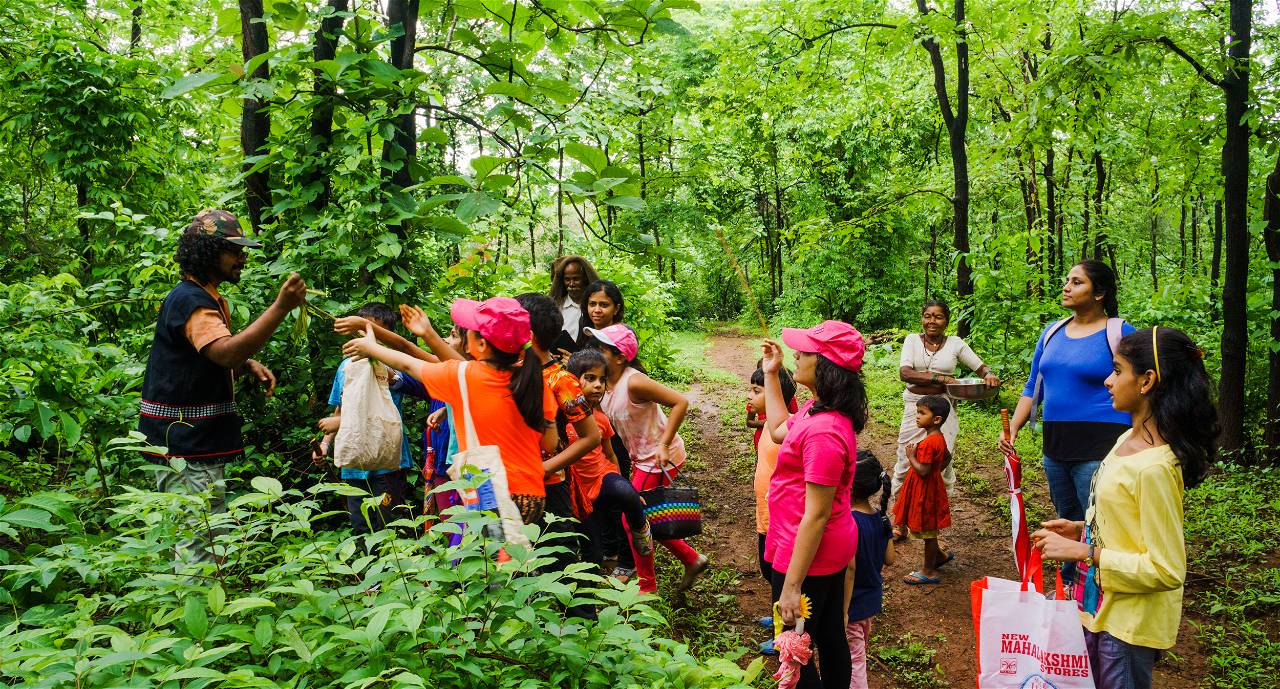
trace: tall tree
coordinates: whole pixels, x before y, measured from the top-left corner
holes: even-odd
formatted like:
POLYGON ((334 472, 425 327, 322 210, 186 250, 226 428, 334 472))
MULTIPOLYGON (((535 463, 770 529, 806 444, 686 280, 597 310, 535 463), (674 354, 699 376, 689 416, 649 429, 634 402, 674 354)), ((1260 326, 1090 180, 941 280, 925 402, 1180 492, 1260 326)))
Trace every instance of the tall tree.
POLYGON ((1280 317, 1275 316, 1280 312, 1280 156, 1278 156, 1272 172, 1266 179, 1264 202, 1264 217, 1266 221, 1264 241, 1272 275, 1272 288, 1270 328, 1270 340, 1268 350, 1268 378, 1266 400, 1266 424, 1264 430, 1264 451, 1270 464, 1275 465, 1280 464, 1280 317))
MULTIPOLYGON (((328 204, 332 189, 332 181, 329 170, 325 164, 325 158, 332 145, 334 109, 336 97, 336 82, 328 78, 322 69, 314 69, 316 100, 312 110, 310 132, 316 148, 316 163, 304 181, 304 185, 318 184, 320 188, 310 205, 314 211, 322 211, 328 204)), ((328 6, 333 10, 322 19, 320 29, 315 33, 313 55, 316 62, 335 59, 338 40, 350 0, 329 0, 328 6)))
MULTIPOLYGON (((267 143, 270 132, 270 117, 266 101, 256 97, 245 97, 243 102, 240 129, 242 152, 246 160, 243 164, 246 203, 253 229, 258 232, 264 219, 264 211, 271 205, 269 173, 266 168, 255 170, 254 158, 268 152, 267 143)), ((269 42, 262 0, 239 0, 241 23, 241 46, 242 58, 246 64, 269 51, 269 42)), ((265 81, 270 78, 268 61, 264 59, 245 77, 265 81)))
MULTIPOLYGON (((417 108, 410 98, 405 97, 404 102, 392 104, 400 113, 394 121, 394 133, 391 139, 384 141, 382 155, 383 175, 391 184, 393 190, 404 189, 412 184, 413 178, 411 169, 416 157, 417 138, 415 114, 417 108)), ((413 67, 419 10, 419 0, 388 0, 386 7, 387 25, 395 37, 391 42, 391 64, 402 71, 413 67)), ((391 229, 403 235, 405 228, 404 222, 395 222, 391 229)))
MULTIPOLYGON (((947 71, 937 36, 930 35, 921 43, 928 53, 933 70, 935 90, 939 108, 947 130, 953 170, 953 243, 958 255, 956 267, 957 295, 962 302, 974 292, 968 256, 970 248, 968 219, 969 213, 969 173, 966 140, 969 111, 969 77, 968 46, 965 25, 965 0, 955 0, 954 11, 956 63, 956 85, 955 108, 952 107, 947 85, 947 71)), ((970 324, 968 318, 962 318, 958 324, 958 334, 962 337, 969 336, 970 324)), ((922 16, 927 16, 933 12, 925 0, 916 0, 917 9, 922 16)))
POLYGON ((1190 64, 1201 77, 1222 90, 1225 104, 1225 135, 1222 148, 1223 192, 1222 206, 1224 211, 1223 234, 1225 264, 1222 283, 1222 305, 1221 366, 1218 407, 1222 430, 1219 440, 1220 449, 1227 454, 1239 454, 1244 448, 1245 383, 1247 359, 1247 283, 1249 256, 1249 241, 1247 220, 1250 128, 1245 118, 1248 110, 1250 57, 1253 3, 1249 0, 1229 0, 1229 25, 1226 67, 1221 78, 1216 77, 1196 59, 1167 36, 1160 36, 1159 41, 1190 64))

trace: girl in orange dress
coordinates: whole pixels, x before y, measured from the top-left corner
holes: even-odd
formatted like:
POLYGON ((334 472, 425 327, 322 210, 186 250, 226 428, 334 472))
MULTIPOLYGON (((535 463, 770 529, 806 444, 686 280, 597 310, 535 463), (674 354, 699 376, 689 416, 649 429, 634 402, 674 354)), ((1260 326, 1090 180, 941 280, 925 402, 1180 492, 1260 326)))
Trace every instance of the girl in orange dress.
POLYGON ((938 568, 952 558, 938 547, 939 531, 951 525, 950 511, 942 471, 951 460, 941 428, 951 410, 949 402, 943 396, 927 395, 917 402, 916 425, 926 431, 926 437, 917 444, 906 448, 911 467, 905 478, 895 504, 895 526, 905 526, 912 536, 924 540, 924 559, 922 567, 903 577, 904 583, 912 585, 941 584, 938 568))

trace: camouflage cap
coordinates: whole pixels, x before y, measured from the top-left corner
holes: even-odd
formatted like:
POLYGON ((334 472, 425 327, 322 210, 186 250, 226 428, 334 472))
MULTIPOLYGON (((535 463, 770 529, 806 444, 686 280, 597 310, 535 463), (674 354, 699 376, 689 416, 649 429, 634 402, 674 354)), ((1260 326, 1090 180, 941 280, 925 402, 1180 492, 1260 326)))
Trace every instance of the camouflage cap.
POLYGON ((238 218, 233 214, 225 210, 217 209, 206 209, 198 213, 185 231, 190 234, 202 234, 220 237, 233 244, 248 248, 261 248, 261 243, 245 236, 241 228, 238 218))

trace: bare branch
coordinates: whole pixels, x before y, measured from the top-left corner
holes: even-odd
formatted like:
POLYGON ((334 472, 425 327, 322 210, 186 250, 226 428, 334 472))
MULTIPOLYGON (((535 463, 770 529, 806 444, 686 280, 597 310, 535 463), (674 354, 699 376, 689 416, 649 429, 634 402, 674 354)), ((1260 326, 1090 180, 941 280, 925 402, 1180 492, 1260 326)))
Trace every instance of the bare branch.
POLYGON ((1160 36, 1155 40, 1159 43, 1165 46, 1174 53, 1184 59, 1196 72, 1201 77, 1209 83, 1219 88, 1224 88, 1222 80, 1209 73, 1207 69, 1192 56, 1176 44, 1166 36, 1160 36))

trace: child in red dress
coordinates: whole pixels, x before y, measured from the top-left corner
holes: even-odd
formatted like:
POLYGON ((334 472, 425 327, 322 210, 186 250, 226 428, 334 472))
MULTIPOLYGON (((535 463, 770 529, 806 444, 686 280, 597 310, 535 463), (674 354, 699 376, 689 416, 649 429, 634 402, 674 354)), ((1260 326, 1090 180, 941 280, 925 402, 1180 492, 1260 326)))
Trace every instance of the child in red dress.
POLYGON ((908 445, 906 450, 911 465, 895 504, 895 526, 906 526, 912 536, 924 540, 924 561, 920 570, 912 572, 903 578, 904 583, 914 585, 941 583, 938 568, 951 558, 938 547, 939 530, 950 526, 951 520, 946 488, 940 472, 952 461, 941 428, 950 411, 950 405, 946 399, 936 394, 922 397, 917 404, 916 424, 928 433, 917 445, 908 445))

